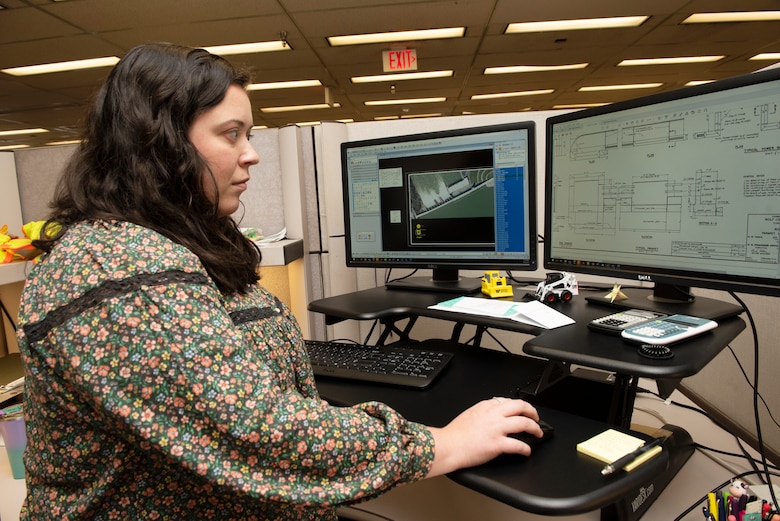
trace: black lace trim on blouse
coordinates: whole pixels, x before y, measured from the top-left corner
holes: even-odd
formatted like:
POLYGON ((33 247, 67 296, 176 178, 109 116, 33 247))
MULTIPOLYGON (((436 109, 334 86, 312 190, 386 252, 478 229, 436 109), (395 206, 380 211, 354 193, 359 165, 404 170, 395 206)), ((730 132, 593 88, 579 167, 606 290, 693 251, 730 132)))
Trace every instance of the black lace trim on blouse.
POLYGON ((235 311, 230 313, 230 317, 235 325, 239 325, 267 318, 281 314, 282 304, 278 298, 274 297, 275 303, 275 307, 256 307, 235 311))
POLYGON ((30 344, 42 339, 55 327, 62 325, 68 320, 80 314, 107 299, 135 291, 145 286, 156 286, 174 283, 195 284, 205 285, 209 284, 209 278, 202 274, 177 271, 169 271, 155 274, 142 274, 117 281, 108 281, 89 291, 80 297, 50 312, 43 320, 27 325, 23 328, 30 344))

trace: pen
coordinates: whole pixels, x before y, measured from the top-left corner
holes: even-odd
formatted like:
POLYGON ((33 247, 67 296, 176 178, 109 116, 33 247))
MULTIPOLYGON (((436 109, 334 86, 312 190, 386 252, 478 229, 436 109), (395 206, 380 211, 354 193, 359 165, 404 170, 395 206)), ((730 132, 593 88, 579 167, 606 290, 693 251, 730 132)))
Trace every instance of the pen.
POLYGON ((601 471, 601 474, 605 476, 609 475, 626 466, 646 452, 663 443, 664 438, 654 438, 654 439, 646 443, 632 452, 620 458, 614 462, 605 466, 601 471))

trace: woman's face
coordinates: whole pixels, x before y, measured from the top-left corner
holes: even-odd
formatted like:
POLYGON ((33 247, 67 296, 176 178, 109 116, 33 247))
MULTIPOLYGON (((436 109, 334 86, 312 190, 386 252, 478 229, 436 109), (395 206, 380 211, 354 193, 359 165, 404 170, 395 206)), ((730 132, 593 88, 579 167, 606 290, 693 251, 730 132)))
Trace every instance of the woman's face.
POLYGON ((250 177, 249 167, 259 162, 259 156, 248 141, 253 119, 248 95, 241 86, 231 85, 220 103, 196 117, 188 132, 188 138, 208 164, 214 179, 207 172, 203 172, 203 187, 212 202, 218 202, 218 213, 220 217, 231 215, 239 208, 239 196, 246 190, 250 177))

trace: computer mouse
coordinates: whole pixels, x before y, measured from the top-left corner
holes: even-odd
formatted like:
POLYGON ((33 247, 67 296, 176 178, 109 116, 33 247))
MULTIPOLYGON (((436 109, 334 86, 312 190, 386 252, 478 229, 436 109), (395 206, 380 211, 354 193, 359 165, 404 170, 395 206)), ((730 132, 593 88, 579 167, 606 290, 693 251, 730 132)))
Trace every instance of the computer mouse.
POLYGON ((517 439, 526 443, 533 448, 535 446, 551 438, 554 433, 554 428, 548 423, 542 420, 538 422, 543 432, 542 438, 538 438, 534 435, 528 432, 521 432, 508 434, 511 437, 517 439))

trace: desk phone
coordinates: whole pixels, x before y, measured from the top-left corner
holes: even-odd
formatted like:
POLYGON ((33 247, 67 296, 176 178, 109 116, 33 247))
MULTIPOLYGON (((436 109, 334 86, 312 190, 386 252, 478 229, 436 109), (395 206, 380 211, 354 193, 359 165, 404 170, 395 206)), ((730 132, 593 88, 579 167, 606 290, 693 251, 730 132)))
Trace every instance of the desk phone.
POLYGON ((622 337, 631 341, 649 344, 664 345, 671 344, 703 333, 717 327, 717 323, 711 320, 680 314, 675 314, 635 325, 625 329, 621 333, 622 337))

